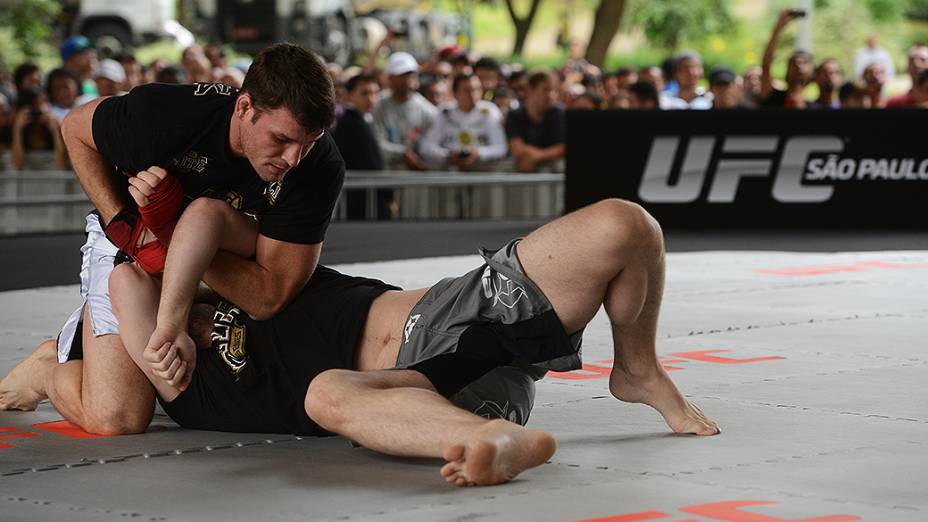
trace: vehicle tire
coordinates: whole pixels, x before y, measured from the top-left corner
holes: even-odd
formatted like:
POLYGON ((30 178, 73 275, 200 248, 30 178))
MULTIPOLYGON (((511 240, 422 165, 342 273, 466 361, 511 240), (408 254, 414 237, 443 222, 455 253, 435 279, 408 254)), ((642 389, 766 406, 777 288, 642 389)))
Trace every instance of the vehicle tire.
POLYGON ((109 57, 120 53, 132 46, 132 36, 129 30, 122 24, 112 21, 105 21, 95 22, 91 21, 84 25, 82 33, 93 42, 96 49, 101 57, 109 57))

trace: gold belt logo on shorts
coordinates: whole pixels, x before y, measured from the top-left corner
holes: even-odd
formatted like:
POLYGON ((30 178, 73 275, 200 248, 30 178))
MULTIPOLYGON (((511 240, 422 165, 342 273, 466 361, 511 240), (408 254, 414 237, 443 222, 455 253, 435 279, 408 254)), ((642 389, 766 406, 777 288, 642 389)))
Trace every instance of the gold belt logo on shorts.
POLYGON ((237 379, 240 371, 244 368, 248 361, 248 355, 245 349, 245 337, 246 329, 242 319, 242 311, 237 307, 225 301, 221 301, 217 306, 214 316, 214 322, 211 337, 212 348, 217 352, 237 379))

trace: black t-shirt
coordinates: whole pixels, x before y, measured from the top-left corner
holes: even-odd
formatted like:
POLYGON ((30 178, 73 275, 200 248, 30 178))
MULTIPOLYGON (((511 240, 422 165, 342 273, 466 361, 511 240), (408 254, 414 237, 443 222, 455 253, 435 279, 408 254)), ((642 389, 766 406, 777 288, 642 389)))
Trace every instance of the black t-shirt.
POLYGON ((325 134, 308 155, 280 181, 269 183, 261 180, 247 159, 234 156, 229 147, 229 128, 238 91, 222 84, 170 85, 152 84, 137 87, 127 94, 106 99, 96 108, 93 118, 93 137, 98 151, 120 170, 133 174, 153 166, 160 166, 178 177, 187 198, 208 197, 225 200, 235 208, 258 219, 260 234, 270 238, 291 243, 310 244, 322 242, 344 179, 344 163, 332 139, 325 134))
POLYGON ((372 301, 385 292, 399 289, 378 280, 344 275, 320 264, 302 291, 275 317, 262 321, 253 320, 232 304, 221 302, 214 316, 210 349, 197 350, 197 361, 191 385, 172 403, 163 404, 164 409, 177 423, 186 428, 223 431, 320 435, 327 433, 306 415, 304 401, 309 384, 319 373, 333 368, 350 369, 354 367, 356 353, 372 301))
POLYGON ((552 106, 544 115, 543 121, 539 123, 532 121, 529 117, 524 106, 508 113, 505 126, 508 139, 521 138, 526 144, 541 148, 545 148, 565 142, 565 112, 560 106, 552 106))
POLYGON ((343 158, 348 169, 355 170, 382 170, 384 165, 380 149, 371 127, 365 119, 363 114, 351 108, 347 108, 339 119, 335 128, 332 133, 333 138, 343 158))

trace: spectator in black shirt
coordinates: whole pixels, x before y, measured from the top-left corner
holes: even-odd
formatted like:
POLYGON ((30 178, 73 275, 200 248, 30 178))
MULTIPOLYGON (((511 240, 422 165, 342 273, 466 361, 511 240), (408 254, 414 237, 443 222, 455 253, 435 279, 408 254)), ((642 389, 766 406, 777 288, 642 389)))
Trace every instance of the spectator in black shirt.
POLYGON ((729 109, 742 108, 741 99, 741 91, 736 83, 736 76, 730 68, 726 67, 717 67, 711 71, 709 77, 710 91, 713 95, 712 100, 712 109, 729 109))
MULTIPOLYGON (((345 108, 333 131, 333 137, 345 162, 347 170, 352 171, 384 170, 384 164, 382 155, 371 125, 373 119, 371 114, 380 92, 379 86, 374 75, 362 73, 350 78, 345 84, 347 96, 345 108)), ((377 190, 378 204, 378 218, 387 219, 395 217, 398 212, 392 189, 377 190)), ((364 191, 348 191, 346 196, 348 219, 363 218, 366 204, 364 191)))
POLYGON ((63 169, 67 168, 66 152, 62 140, 58 121, 52 114, 43 92, 33 89, 25 89, 20 91, 13 119, 11 135, 12 139, 12 154, 13 164, 16 169, 47 169, 54 168, 63 169), (50 155, 36 157, 35 153, 42 151, 50 152, 50 155), (50 157, 52 162, 44 161, 50 157))
POLYGON ((506 121, 506 132, 511 153, 520 172, 533 172, 543 168, 561 169, 560 161, 565 155, 565 121, 563 108, 555 104, 556 91, 554 77, 548 72, 535 72, 528 78, 528 90, 524 105, 518 109, 510 112, 506 121))
POLYGON ((772 69, 776 46, 783 28, 793 20, 805 16, 804 12, 795 10, 783 9, 780 13, 765 50, 763 58, 761 81, 762 85, 761 96, 762 101, 760 105, 766 107, 777 107, 799 109, 807 109, 807 103, 804 97, 804 89, 811 81, 814 73, 811 53, 800 50, 793 53, 789 58, 785 80, 787 85, 787 91, 776 89, 773 84, 772 69))

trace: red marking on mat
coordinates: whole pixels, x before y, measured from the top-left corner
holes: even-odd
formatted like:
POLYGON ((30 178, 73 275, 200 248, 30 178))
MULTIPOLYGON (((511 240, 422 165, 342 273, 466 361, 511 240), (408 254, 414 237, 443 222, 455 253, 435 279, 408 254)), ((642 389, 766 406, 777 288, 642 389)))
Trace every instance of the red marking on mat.
POLYGON ((653 511, 643 512, 603 517, 602 518, 588 519, 578 522, 637 522, 669 517, 670 515, 665 513, 653 511))
POLYGON ((659 361, 662 366, 666 371, 670 371, 683 370, 684 368, 673 366, 670 365, 672 364, 688 362, 687 361, 679 359, 660 359, 659 361))
MULTIPOLYGON (((740 500, 693 505, 679 508, 680 512, 722 522, 850 522, 862 519, 858 516, 842 514, 798 519, 788 519, 744 511, 739 508, 776 504, 777 502, 752 500, 740 500)), ((646 511, 584 520, 577 522, 635 522, 659 519, 672 516, 662 512, 652 511, 646 511)), ((674 522, 700 522, 699 520, 687 519, 674 522)))
POLYGON ((738 508, 744 507, 775 504, 775 502, 750 500, 722 502, 680 508, 681 512, 697 515, 725 522, 847 522, 860 520, 860 517, 849 515, 837 515, 798 519, 786 519, 742 511, 738 508))
POLYGON ((756 272, 770 275, 785 276, 804 276, 823 275, 844 272, 857 272, 872 268, 889 269, 911 269, 928 267, 928 263, 902 263, 887 261, 866 261, 850 264, 813 265, 802 267, 789 267, 773 269, 760 269, 756 272))
MULTIPOLYGON (((4 427, 0 429, 4 433, 0 436, 0 440, 8 440, 37 437, 42 435, 38 433, 32 432, 18 432, 19 428, 11 427, 4 427)), ((9 449, 16 448, 17 446, 5 443, 0 443, 0 449, 9 449)))
POLYGON ((702 350, 697 351, 674 353, 669 355, 677 357, 711 363, 720 364, 743 364, 750 363, 785 359, 785 357, 775 356, 741 359, 736 359, 711 355, 709 354, 727 352, 730 350, 702 350))
POLYGON ((33 428, 49 431, 57 434, 73 438, 104 438, 108 436, 88 433, 79 427, 65 420, 43 423, 32 425, 33 428))
POLYGON ((19 428, 13 427, 0 427, 0 432, 14 432, 19 430, 19 428))
POLYGON ((40 436, 40 434, 32 432, 22 432, 20 433, 15 433, 0 435, 0 440, 8 440, 22 438, 29 438, 33 437, 40 436))

